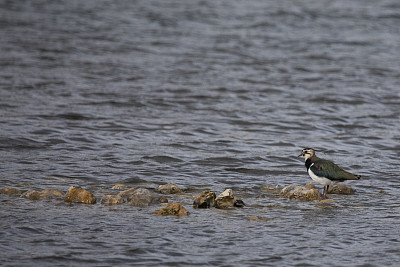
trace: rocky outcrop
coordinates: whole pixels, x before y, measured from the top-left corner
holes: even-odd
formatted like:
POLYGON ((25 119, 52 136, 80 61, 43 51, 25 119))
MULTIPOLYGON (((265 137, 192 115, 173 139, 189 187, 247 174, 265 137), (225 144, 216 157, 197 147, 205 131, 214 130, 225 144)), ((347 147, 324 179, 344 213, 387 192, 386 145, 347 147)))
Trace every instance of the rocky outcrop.
POLYGON ((100 201, 101 204, 108 205, 113 205, 122 204, 126 202, 125 199, 124 199, 118 195, 105 195, 100 201))
POLYGON ((79 203, 88 204, 95 204, 96 202, 96 198, 93 194, 86 190, 81 188, 76 188, 73 186, 71 186, 66 194, 65 198, 64 199, 65 202, 79 203))
POLYGON ((134 206, 148 206, 153 204, 168 203, 168 199, 166 197, 160 196, 149 190, 144 188, 132 188, 127 190, 123 191, 118 194, 121 198, 126 199, 129 205, 134 206))
POLYGON ((193 202, 193 207, 196 208, 209 208, 213 206, 216 198, 216 193, 210 190, 204 190, 206 191, 202 191, 198 196, 196 196, 193 202))
POLYGON ((3 188, 1 189, 0 190, 0 194, 15 195, 21 195, 22 193, 22 191, 18 189, 14 188, 3 188))
POLYGON ((21 197, 27 198, 31 200, 47 199, 60 197, 64 196, 64 192, 60 191, 62 190, 54 189, 43 189, 45 190, 38 191, 34 190, 30 190, 22 194, 21 197))
POLYGON ((354 194, 355 192, 355 190, 350 186, 343 184, 335 184, 337 185, 330 186, 328 192, 326 193, 331 194, 343 194, 347 195, 354 194))
POLYGON ((286 197, 292 199, 296 199, 309 201, 318 200, 321 198, 321 194, 319 192, 316 188, 311 188, 309 189, 294 185, 290 185, 283 188, 280 193, 281 196, 286 197))
POLYGON ((181 191, 179 187, 171 183, 166 183, 168 184, 157 186, 159 187, 155 190, 163 194, 173 194, 180 193, 181 191))
POLYGON ((155 214, 165 216, 171 215, 178 216, 186 216, 190 214, 180 203, 171 203, 166 207, 160 210, 158 210, 152 213, 155 214))

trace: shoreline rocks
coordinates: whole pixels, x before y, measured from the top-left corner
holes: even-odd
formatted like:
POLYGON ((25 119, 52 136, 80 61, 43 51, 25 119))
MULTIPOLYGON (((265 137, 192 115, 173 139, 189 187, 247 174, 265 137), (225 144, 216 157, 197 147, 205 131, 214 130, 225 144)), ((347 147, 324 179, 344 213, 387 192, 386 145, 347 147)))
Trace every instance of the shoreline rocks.
POLYGON ((29 190, 21 195, 21 197, 27 198, 31 200, 39 200, 44 198, 47 199, 60 197, 64 196, 64 192, 60 191, 62 190, 54 189, 46 189, 39 191, 33 190, 29 190))
POLYGON ((168 199, 167 198, 162 196, 158 196, 158 195, 145 188, 133 188, 123 191, 118 194, 121 198, 126 199, 127 205, 143 207, 144 206, 148 206, 153 204, 168 203, 168 199))
POLYGON ((335 184, 337 185, 330 186, 328 191, 326 192, 329 194, 342 194, 347 195, 354 194, 355 192, 355 190, 350 186, 343 184, 335 184))
POLYGON ((108 205, 115 205, 122 204, 126 202, 125 199, 124 199, 118 195, 105 195, 100 201, 101 204, 108 205))
POLYGON ((1 189, 0 190, 0 194, 15 195, 20 195, 24 192, 20 190, 15 188, 3 188, 1 189))

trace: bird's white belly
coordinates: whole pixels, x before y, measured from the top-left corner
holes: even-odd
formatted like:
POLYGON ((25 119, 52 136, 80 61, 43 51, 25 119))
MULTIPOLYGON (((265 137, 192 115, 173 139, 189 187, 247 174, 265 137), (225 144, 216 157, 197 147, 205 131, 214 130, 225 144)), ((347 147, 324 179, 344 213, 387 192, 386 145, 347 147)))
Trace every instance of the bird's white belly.
POLYGON ((312 168, 308 169, 308 173, 311 178, 316 182, 325 186, 327 185, 331 185, 335 183, 334 182, 324 177, 320 177, 314 174, 311 170, 311 169, 312 168))

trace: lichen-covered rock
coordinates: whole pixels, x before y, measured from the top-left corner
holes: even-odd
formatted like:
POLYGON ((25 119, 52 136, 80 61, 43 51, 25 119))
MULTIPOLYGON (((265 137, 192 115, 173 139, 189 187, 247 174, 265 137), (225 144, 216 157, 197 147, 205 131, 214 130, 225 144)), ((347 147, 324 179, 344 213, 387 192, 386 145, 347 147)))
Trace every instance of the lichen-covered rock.
POLYGON ((76 188, 73 186, 71 186, 66 194, 64 201, 67 202, 79 203, 88 204, 95 204, 96 202, 96 198, 93 194, 86 190, 81 188, 76 188))
POLYGON ((281 190, 281 196, 286 197, 292 199, 306 200, 309 201, 318 200, 321 198, 321 194, 319 192, 316 188, 312 189, 307 189, 300 186, 290 185, 285 187, 281 190))
POLYGON ((306 184, 305 188, 308 189, 316 189, 315 185, 311 182, 310 182, 306 184))
POLYGON ((112 189, 117 190, 123 189, 127 186, 123 184, 117 184, 113 186, 112 189))
POLYGON ((355 190, 351 187, 347 185, 343 184, 338 184, 330 186, 327 193, 332 194, 344 194, 348 195, 350 194, 354 194, 355 190))
POLYGON ((31 200, 47 199, 60 197, 65 195, 64 194, 62 191, 57 189, 43 189, 45 190, 38 191, 34 190, 30 190, 22 194, 21 197, 27 198, 31 200))
POLYGON ((100 201, 101 204, 108 205, 114 205, 121 204, 125 203, 125 199, 124 199, 118 195, 105 195, 100 201))
POLYGON ((14 188, 3 188, 1 189, 0 190, 0 194, 16 195, 21 195, 22 193, 22 191, 18 189, 14 188))
POLYGON ((234 207, 235 200, 232 189, 226 189, 225 191, 218 196, 215 200, 215 205, 214 203, 215 208, 220 209, 225 209, 234 207))
POLYGON ((127 199, 129 205, 134 206, 148 206, 153 204, 168 203, 168 199, 166 197, 160 196, 154 193, 147 189, 143 188, 138 188, 132 192, 127 199))
POLYGON ((181 191, 179 187, 171 183, 166 183, 168 184, 158 186, 157 191, 163 194, 173 194, 180 193, 181 191))
POLYGON ((214 192, 210 190, 204 190, 206 191, 202 191, 194 200, 193 205, 194 208, 209 208, 214 205, 215 200, 216 196, 215 192, 214 192))
POLYGON ((171 203, 166 207, 160 210, 158 210, 152 213, 155 214, 165 216, 171 215, 178 216, 186 216, 190 214, 180 203, 171 203))

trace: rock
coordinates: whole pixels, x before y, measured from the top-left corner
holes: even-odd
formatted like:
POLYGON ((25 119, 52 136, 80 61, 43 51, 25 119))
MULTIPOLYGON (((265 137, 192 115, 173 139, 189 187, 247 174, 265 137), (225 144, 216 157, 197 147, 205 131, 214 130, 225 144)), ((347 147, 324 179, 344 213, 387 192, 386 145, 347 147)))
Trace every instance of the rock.
POLYGON ((178 216, 186 216, 190 214, 180 203, 171 203, 166 207, 160 210, 158 210, 152 213, 155 214, 165 216, 171 215, 178 216))
POLYGON ((305 188, 308 189, 316 189, 315 185, 311 182, 310 182, 306 184, 305 188))
POLYGON ((64 201, 67 202, 79 203, 90 204, 95 204, 96 202, 96 198, 93 194, 86 190, 81 188, 76 188, 73 186, 71 186, 66 194, 64 201))
POLYGON ((235 199, 234 202, 234 207, 239 207, 240 208, 245 206, 245 204, 242 200, 238 199, 235 199))
POLYGON ((40 198, 40 192, 35 190, 30 190, 26 192, 21 195, 21 197, 28 198, 30 200, 39 200, 40 198))
POLYGON ((114 205, 121 204, 125 203, 125 199, 124 199, 118 195, 105 195, 100 201, 101 204, 108 205, 114 205))
POLYGON ((157 189, 157 191, 163 194, 173 194, 180 193, 181 191, 179 187, 171 183, 168 183, 164 185, 160 185, 157 189))
POLYGON ((131 188, 120 192, 118 195, 119 196, 124 199, 127 199, 131 197, 138 188, 139 190, 139 187, 133 187, 135 188, 131 188))
POLYGON ((121 190, 119 189, 123 189, 127 186, 123 184, 117 184, 113 186, 112 189, 121 190))
POLYGON ((261 190, 264 192, 274 191, 279 190, 279 186, 277 185, 264 185, 266 186, 262 186, 261 190))
POLYGON ((215 200, 215 205, 214 203, 215 208, 222 209, 230 208, 234 207, 235 198, 234 200, 234 198, 232 189, 226 189, 225 191, 218 196, 215 200))
POLYGON ((216 193, 210 190, 204 190, 206 191, 202 191, 194 200, 193 205, 194 208, 209 208, 214 205, 214 204, 216 197, 216 193))
POLYGON ((164 197, 156 195, 156 194, 147 189, 143 188, 137 188, 137 189, 133 191, 127 199, 128 200, 128 204, 132 206, 148 206, 153 204, 168 203, 168 199, 164 197))
POLYGON ((326 193, 333 194, 344 194, 348 195, 350 194, 354 194, 355 190, 351 187, 344 184, 335 184, 337 185, 330 186, 328 192, 326 193))
POLYGON ((246 218, 248 221, 263 222, 267 222, 269 219, 265 217, 255 216, 250 216, 246 218))
POLYGON ((61 191, 57 189, 43 189, 45 190, 38 191, 34 190, 30 190, 22 194, 21 197, 27 198, 31 200, 37 200, 45 198, 47 199, 51 198, 60 197, 64 195, 64 192, 61 191))
POLYGON ((16 195, 21 195, 22 193, 22 191, 18 189, 14 188, 3 188, 1 189, 0 190, 0 194, 16 195))
POLYGON ((291 185, 284 187, 281 191, 281 196, 286 197, 292 199, 297 199, 310 201, 315 200, 319 200, 321 197, 321 195, 317 189, 308 189, 298 186, 292 185, 291 185))

